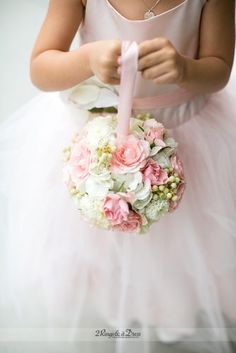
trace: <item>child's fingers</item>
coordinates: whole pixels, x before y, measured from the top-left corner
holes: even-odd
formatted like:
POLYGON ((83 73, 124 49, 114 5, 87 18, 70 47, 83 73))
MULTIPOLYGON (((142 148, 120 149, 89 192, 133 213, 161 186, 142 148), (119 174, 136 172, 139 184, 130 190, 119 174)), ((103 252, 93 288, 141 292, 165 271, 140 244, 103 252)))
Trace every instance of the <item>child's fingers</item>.
POLYGON ((144 79, 151 80, 153 80, 163 75, 167 74, 170 70, 169 71, 169 67, 166 63, 162 63, 162 64, 157 65, 147 69, 143 71, 142 75, 144 79))
POLYGON ((173 82, 175 79, 175 78, 172 72, 168 73, 167 73, 160 76, 153 80, 155 82, 153 83, 160 84, 173 84, 173 82))
POLYGON ((169 41, 165 38, 160 37, 153 39, 144 41, 139 44, 139 58, 140 58, 155 51, 157 51, 168 45, 169 45, 169 41))
POLYGON ((162 50, 158 50, 160 51, 150 53, 145 56, 140 58, 138 62, 138 70, 141 71, 150 67, 160 64, 165 61, 166 56, 164 51, 162 50))

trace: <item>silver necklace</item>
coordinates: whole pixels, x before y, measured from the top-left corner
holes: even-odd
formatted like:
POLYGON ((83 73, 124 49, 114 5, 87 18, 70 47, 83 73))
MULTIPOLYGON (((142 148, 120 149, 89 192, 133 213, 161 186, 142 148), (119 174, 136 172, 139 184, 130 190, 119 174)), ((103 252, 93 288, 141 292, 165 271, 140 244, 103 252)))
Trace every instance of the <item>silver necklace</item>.
POLYGON ((155 4, 150 8, 149 9, 144 0, 143 1, 144 5, 146 6, 148 10, 144 13, 144 19, 148 19, 156 16, 154 12, 153 11, 158 4, 161 0, 157 0, 155 4))

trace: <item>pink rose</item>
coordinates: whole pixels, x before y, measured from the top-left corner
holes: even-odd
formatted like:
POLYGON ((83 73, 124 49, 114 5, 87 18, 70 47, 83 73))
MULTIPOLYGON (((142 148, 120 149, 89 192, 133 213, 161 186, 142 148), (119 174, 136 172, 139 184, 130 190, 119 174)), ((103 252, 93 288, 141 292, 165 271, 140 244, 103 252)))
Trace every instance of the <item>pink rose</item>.
POLYGON ((86 145, 86 141, 82 139, 81 141, 75 143, 72 148, 70 159, 68 163, 70 167, 70 172, 72 181, 76 184, 80 183, 86 178, 89 173, 89 169, 91 158, 91 153, 87 146, 86 145))
POLYGON ((177 189, 177 192, 176 197, 177 195, 177 200, 175 201, 170 201, 169 213, 170 212, 171 212, 175 210, 178 206, 181 200, 186 187, 185 183, 181 183, 181 185, 180 183, 177 189))
POLYGON ((114 194, 108 194, 105 199, 104 201, 103 208, 104 213, 106 217, 111 223, 112 226, 120 224, 128 219, 129 209, 128 204, 120 195, 114 194))
POLYGON ((171 156, 170 160, 172 167, 173 168, 175 173, 177 173, 180 179, 184 179, 184 174, 183 165, 177 154, 175 154, 171 156))
POLYGON ((168 173, 163 169, 160 166, 157 162, 152 159, 149 159, 146 164, 144 168, 141 170, 143 174, 143 181, 145 181, 149 180, 152 186, 153 185, 159 185, 166 184, 168 180, 168 173))
POLYGON ((117 149, 113 154, 112 167, 113 171, 117 171, 121 173, 125 173, 138 171, 142 167, 144 166, 146 158, 149 154, 149 147, 145 141, 141 141, 133 135, 129 135, 126 139, 117 142, 117 149))
POLYGON ((141 215, 133 211, 130 211, 127 220, 125 220, 120 224, 115 226, 114 229, 118 230, 116 231, 130 232, 139 231, 140 228, 142 224, 142 219, 141 215))

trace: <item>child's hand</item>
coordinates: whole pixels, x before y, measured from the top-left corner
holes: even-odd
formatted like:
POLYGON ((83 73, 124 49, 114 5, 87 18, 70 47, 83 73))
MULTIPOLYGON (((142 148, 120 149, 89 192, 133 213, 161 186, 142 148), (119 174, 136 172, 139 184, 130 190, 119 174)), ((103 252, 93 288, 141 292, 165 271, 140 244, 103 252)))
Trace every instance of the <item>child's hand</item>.
POLYGON ((158 37, 154 39, 145 41, 139 44, 139 63, 138 68, 142 73, 144 79, 152 80, 158 84, 179 84, 183 82, 185 77, 185 58, 179 54, 172 44, 165 38, 158 37))
POLYGON ((90 67, 94 75, 95 75, 103 82, 107 84, 120 84, 120 76, 118 72, 119 65, 118 60, 121 54, 121 42, 118 40, 105 40, 103 41, 98 41, 91 43, 92 45, 89 56, 89 61, 90 67))

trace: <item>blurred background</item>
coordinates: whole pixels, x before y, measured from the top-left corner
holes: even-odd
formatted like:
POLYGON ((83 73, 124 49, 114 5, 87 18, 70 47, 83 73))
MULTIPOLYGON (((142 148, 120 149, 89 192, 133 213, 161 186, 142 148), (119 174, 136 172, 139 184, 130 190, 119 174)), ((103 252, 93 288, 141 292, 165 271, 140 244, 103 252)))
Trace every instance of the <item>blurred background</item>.
POLYGON ((0 64, 1 69, 0 92, 0 119, 2 119, 14 111, 30 98, 37 94, 38 90, 31 84, 29 76, 29 60, 32 47, 45 15, 47 7, 48 0, 0 0, 0 21, 1 25, 0 38, 1 47, 0 64))
MULTIPOLYGON (((0 120, 5 118, 39 92, 31 83, 29 75, 29 62, 32 49, 38 33, 47 12, 48 0, 0 0, 0 21, 1 25, 0 36, 1 49, 0 60, 1 73, 0 86, 0 120)), ((73 44, 74 47, 78 38, 76 38, 73 44)))
MULTIPOLYGON (((1 47, 0 64, 1 69, 0 90, 0 121, 8 116, 28 100, 39 92, 32 84, 29 77, 29 62, 32 48, 47 11, 48 0, 0 0, 0 21, 1 25, 0 38, 1 47)), ((79 42, 76 37, 72 46, 73 47, 79 42)))

